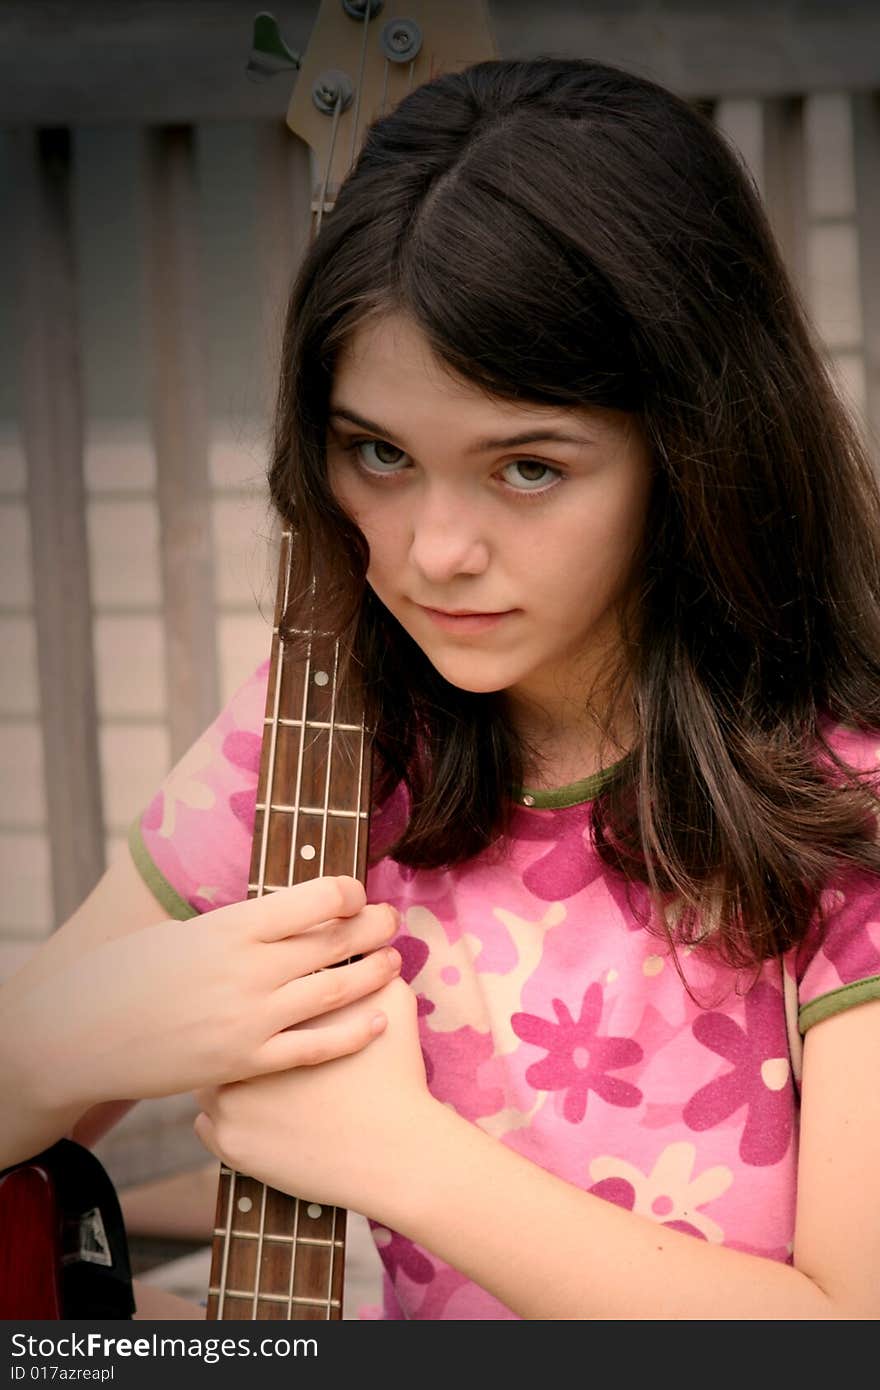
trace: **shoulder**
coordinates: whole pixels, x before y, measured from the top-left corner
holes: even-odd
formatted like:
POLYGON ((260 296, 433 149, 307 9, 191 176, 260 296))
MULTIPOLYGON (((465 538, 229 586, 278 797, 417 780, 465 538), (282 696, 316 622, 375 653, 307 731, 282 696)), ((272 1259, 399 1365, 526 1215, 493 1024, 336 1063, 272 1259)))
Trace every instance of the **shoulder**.
POLYGON ((161 782, 149 803, 130 828, 129 845, 134 862, 150 889, 171 916, 183 918, 243 899, 247 890, 251 839, 253 834, 269 667, 265 661, 241 684, 215 718, 161 782))
MULTIPOLYGON (((822 892, 818 911, 807 936, 796 950, 795 967, 798 982, 800 1027, 802 1032, 830 1015, 850 1009, 853 1005, 880 997, 880 875, 865 868, 854 867, 841 872, 822 892)), ((827 720, 820 725, 820 762, 835 783, 855 779, 874 793, 880 794, 880 730, 861 729, 827 720)))

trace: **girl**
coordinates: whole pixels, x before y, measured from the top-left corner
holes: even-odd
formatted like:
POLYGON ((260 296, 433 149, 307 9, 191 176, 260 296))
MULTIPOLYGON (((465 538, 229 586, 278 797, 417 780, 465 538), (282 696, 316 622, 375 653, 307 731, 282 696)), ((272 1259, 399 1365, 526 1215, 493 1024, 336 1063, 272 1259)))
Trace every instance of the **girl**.
POLYGON ((880 1105, 874 1072, 880 1031, 880 855, 874 839, 880 719, 880 505, 869 463, 831 385, 749 183, 717 132, 683 102, 649 82, 591 62, 491 62, 426 83, 377 125, 301 270, 290 305, 270 486, 279 513, 296 531, 296 579, 318 578, 319 624, 337 632, 365 672, 378 775, 367 898, 353 880, 327 878, 244 903, 266 670, 257 671, 165 784, 132 833, 132 860, 114 866, 79 912, 5 991, 7 1163, 65 1133, 98 1133, 101 1102, 195 1088, 201 1108, 195 1130, 212 1154, 274 1186, 369 1214, 388 1276, 387 1318, 872 1318, 880 1314, 880 1105))

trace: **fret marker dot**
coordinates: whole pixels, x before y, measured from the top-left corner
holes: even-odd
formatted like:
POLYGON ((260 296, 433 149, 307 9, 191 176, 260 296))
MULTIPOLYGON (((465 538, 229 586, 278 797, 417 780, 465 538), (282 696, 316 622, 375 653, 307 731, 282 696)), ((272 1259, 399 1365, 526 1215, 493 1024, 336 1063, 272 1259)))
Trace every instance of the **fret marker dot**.
POLYGON ((252 1208, 253 1204, 251 1199, 245 1196, 238 1199, 237 1204, 238 1210, 244 1213, 249 1212, 252 1208))
POLYGON ((327 672, 321 671, 317 671, 314 676, 314 683, 317 685, 322 687, 327 685, 329 681, 329 676, 327 672))
POLYGON ((314 846, 310 844, 306 844, 301 847, 300 853, 302 857, 307 860, 311 860, 315 857, 316 851, 314 846))
POLYGON ((314 1220, 321 1216, 322 1212, 322 1208, 319 1204, 312 1203, 307 1208, 307 1215, 314 1220))

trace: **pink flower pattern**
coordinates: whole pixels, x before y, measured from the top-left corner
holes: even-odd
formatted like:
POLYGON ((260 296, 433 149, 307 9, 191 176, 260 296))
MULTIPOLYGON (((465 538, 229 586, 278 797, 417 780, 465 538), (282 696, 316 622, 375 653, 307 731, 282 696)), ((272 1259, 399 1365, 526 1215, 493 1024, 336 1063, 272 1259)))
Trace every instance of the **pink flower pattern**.
POLYGON ((575 1021, 564 1002, 558 999, 552 1000, 558 1023, 524 1013, 516 1013, 512 1019, 513 1030, 522 1040, 547 1049, 547 1057, 542 1061, 531 1065, 525 1073, 526 1079, 536 1090, 565 1090, 564 1115, 569 1122, 576 1124, 582 1120, 586 1111, 589 1091, 593 1091, 610 1105, 636 1107, 642 1100, 642 1092, 629 1082, 609 1076, 607 1072, 632 1065, 642 1058, 642 1048, 630 1038, 600 1037, 598 1031, 602 1009, 602 990, 595 982, 584 994, 579 1018, 575 1021))
POLYGON ((560 810, 548 810, 533 814, 517 811, 511 833, 522 840, 550 843, 552 847, 527 867, 522 877, 525 887, 537 897, 547 901, 562 900, 574 896, 596 878, 597 868, 594 857, 585 853, 585 836, 589 834, 590 806, 586 804, 560 810))
POLYGON ((259 773, 261 750, 261 740, 259 736, 245 730, 234 730, 223 740, 222 752, 225 759, 236 767, 254 774, 254 787, 234 792, 229 797, 229 804, 233 814, 251 836, 254 832, 256 796, 256 779, 259 773))
MULTIPOLYGON (((530 1161, 625 1209, 643 1211, 647 1199, 636 1175, 653 1173, 658 1149, 686 1152, 694 1173, 729 1174, 711 1199, 711 1208, 653 1200, 652 1215, 665 1225, 766 1258, 789 1262, 795 1215, 797 1095, 789 1073, 785 1009, 778 962, 766 962, 756 983, 743 993, 737 977, 695 951, 681 956, 689 993, 657 937, 644 930, 648 901, 644 885, 625 883, 598 860, 590 833, 590 806, 550 810, 515 808, 503 862, 493 853, 450 871, 404 869, 386 857, 372 864, 367 883, 369 899, 394 903, 406 924, 396 941, 403 955, 403 977, 418 989, 419 1027, 430 1087, 436 1098, 530 1161), (431 951, 444 948, 444 938, 455 951, 455 971, 431 968, 431 951)), ((246 683, 148 805, 136 828, 141 847, 166 886, 195 911, 207 911, 246 896, 268 663, 246 683)), ((865 874, 828 896, 829 915, 785 961, 803 1008, 821 1000, 837 1008, 880 993, 880 894, 865 874)), ((385 1303, 385 1318, 508 1318, 514 1316, 481 1288, 398 1233, 376 1230, 376 1243, 397 1295, 385 1303)), ((370 823, 373 856, 401 829, 407 798, 396 793, 370 823)), ((850 732, 835 734, 848 762, 877 770, 879 739, 850 732)))
MULTIPOLYGON (((631 1182, 618 1176, 601 1180, 587 1189, 591 1193, 627 1210, 632 1210, 635 1204, 636 1191, 631 1182)), ((679 1218, 668 1221, 659 1221, 659 1225, 705 1240, 703 1233, 690 1223, 679 1218)))
POLYGON ((775 1164, 785 1155, 791 1138, 793 1119, 790 1075, 783 1089, 769 1089, 763 1077, 764 1063, 787 1055, 788 1047, 779 993, 768 982, 759 982, 745 995, 745 1027, 723 1013, 712 1012, 701 1015, 693 1025, 693 1036, 702 1044, 731 1063, 732 1068, 699 1089, 686 1104, 683 1111, 684 1122, 693 1131, 702 1131, 725 1121, 742 1107, 746 1107, 746 1118, 740 1142, 740 1154, 744 1163, 757 1166, 775 1164))

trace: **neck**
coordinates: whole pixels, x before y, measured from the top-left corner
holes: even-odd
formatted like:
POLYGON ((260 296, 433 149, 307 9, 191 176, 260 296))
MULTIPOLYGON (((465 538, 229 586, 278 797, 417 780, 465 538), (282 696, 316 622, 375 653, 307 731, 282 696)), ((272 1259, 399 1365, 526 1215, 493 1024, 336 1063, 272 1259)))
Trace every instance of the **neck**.
POLYGON ((585 778, 616 762, 632 748, 637 736, 637 723, 627 691, 623 691, 617 700, 582 706, 562 697, 550 705, 508 695, 509 714, 524 750, 524 784, 537 790, 552 790, 585 778))

